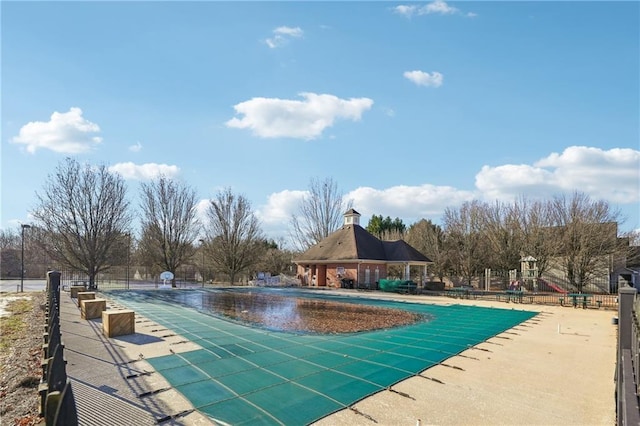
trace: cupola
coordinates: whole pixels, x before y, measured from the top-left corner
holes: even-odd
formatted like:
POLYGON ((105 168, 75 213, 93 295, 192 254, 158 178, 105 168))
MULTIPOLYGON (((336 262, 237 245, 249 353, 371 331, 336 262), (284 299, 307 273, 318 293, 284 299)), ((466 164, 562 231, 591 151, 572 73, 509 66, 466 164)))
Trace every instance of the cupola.
POLYGON ((350 225, 360 225, 359 222, 361 214, 352 208, 347 211, 344 215, 344 224, 345 226, 350 225))

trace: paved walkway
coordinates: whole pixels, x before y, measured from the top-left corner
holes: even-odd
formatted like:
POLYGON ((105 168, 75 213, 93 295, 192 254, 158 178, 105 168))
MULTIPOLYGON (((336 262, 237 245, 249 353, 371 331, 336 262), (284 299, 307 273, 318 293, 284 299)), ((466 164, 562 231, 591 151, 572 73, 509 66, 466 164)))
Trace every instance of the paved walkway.
MULTIPOLYGON (((617 327, 610 320, 618 313, 611 311, 554 306, 532 305, 379 293, 365 293, 343 290, 337 292, 354 296, 379 297, 435 304, 468 304, 497 308, 533 310, 541 313, 536 317, 448 360, 445 365, 435 366, 414 377, 356 403, 352 408, 340 411, 318 421, 316 425, 416 425, 419 419, 421 424, 458 425, 516 424, 539 425, 609 425, 615 423, 614 375, 617 327)), ((193 409, 190 403, 153 370, 145 358, 198 349, 197 345, 142 317, 136 316, 136 334, 108 339, 103 336, 101 320, 82 320, 74 300, 64 291, 61 298, 61 326, 68 372, 77 402, 80 425, 206 425, 212 422, 193 409)), ((119 308, 109 301, 108 309, 119 308)))
MULTIPOLYGON (((66 370, 71 382, 77 406, 79 425, 98 425, 139 426, 159 424, 166 425, 178 425, 211 424, 208 420, 192 410, 188 402, 171 390, 167 382, 157 374, 145 360, 144 352, 151 357, 159 344, 169 353, 169 341, 152 337, 152 331, 159 328, 141 318, 136 318, 136 328, 141 332, 134 335, 115 338, 107 338, 103 336, 101 319, 83 320, 75 299, 71 299, 68 292, 61 292, 61 325, 62 339, 65 346, 66 370)), ((116 308, 112 303, 108 303, 108 308, 116 308)))

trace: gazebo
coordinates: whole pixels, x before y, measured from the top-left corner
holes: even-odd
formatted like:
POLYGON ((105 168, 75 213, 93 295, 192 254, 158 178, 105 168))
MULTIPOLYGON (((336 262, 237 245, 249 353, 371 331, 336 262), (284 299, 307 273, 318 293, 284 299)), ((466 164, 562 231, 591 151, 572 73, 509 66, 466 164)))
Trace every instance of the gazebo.
POLYGON ((360 226, 359 222, 361 215, 355 209, 350 209, 344 215, 344 223, 342 227, 300 255, 294 262, 297 266, 297 275, 302 285, 317 286, 340 287, 345 283, 362 288, 374 289, 380 279, 387 278, 389 266, 396 265, 401 267, 403 271, 403 279, 410 279, 410 266, 418 266, 422 268, 421 280, 425 282, 427 274, 427 266, 432 261, 403 240, 389 241, 382 241, 360 226))

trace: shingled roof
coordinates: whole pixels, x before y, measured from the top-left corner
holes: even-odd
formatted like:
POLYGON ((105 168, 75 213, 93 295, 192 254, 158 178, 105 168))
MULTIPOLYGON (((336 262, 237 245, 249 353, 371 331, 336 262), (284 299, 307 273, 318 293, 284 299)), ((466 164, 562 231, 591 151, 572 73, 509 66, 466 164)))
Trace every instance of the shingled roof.
POLYGON ((358 260, 376 260, 388 262, 430 262, 432 261, 403 240, 391 241, 382 241, 357 224, 345 225, 330 235, 319 243, 313 246, 303 253, 295 260, 297 263, 358 260))

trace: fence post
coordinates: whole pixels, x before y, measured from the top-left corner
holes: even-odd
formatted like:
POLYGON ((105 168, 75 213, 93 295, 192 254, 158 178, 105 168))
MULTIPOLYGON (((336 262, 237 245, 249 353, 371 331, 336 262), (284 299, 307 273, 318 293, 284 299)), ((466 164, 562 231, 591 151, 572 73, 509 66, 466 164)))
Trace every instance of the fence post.
POLYGON ((631 340, 634 302, 637 291, 635 288, 627 287, 619 288, 619 307, 618 311, 619 325, 619 329, 618 350, 627 349, 631 349, 631 340))
POLYGON ((54 297, 57 302, 55 308, 59 310, 60 291, 61 273, 57 271, 48 271, 47 274, 47 290, 50 297, 54 297))
POLYGON ((618 320, 618 338, 617 357, 616 380, 616 385, 617 425, 625 425, 627 421, 627 398, 636 398, 635 392, 631 395, 627 395, 628 385, 629 380, 633 381, 633 377, 625 377, 625 373, 629 373, 629 368, 625 369, 625 360, 628 365, 631 352, 633 327, 633 311, 635 299, 637 292, 636 288, 626 287, 621 287, 619 291, 618 320))

